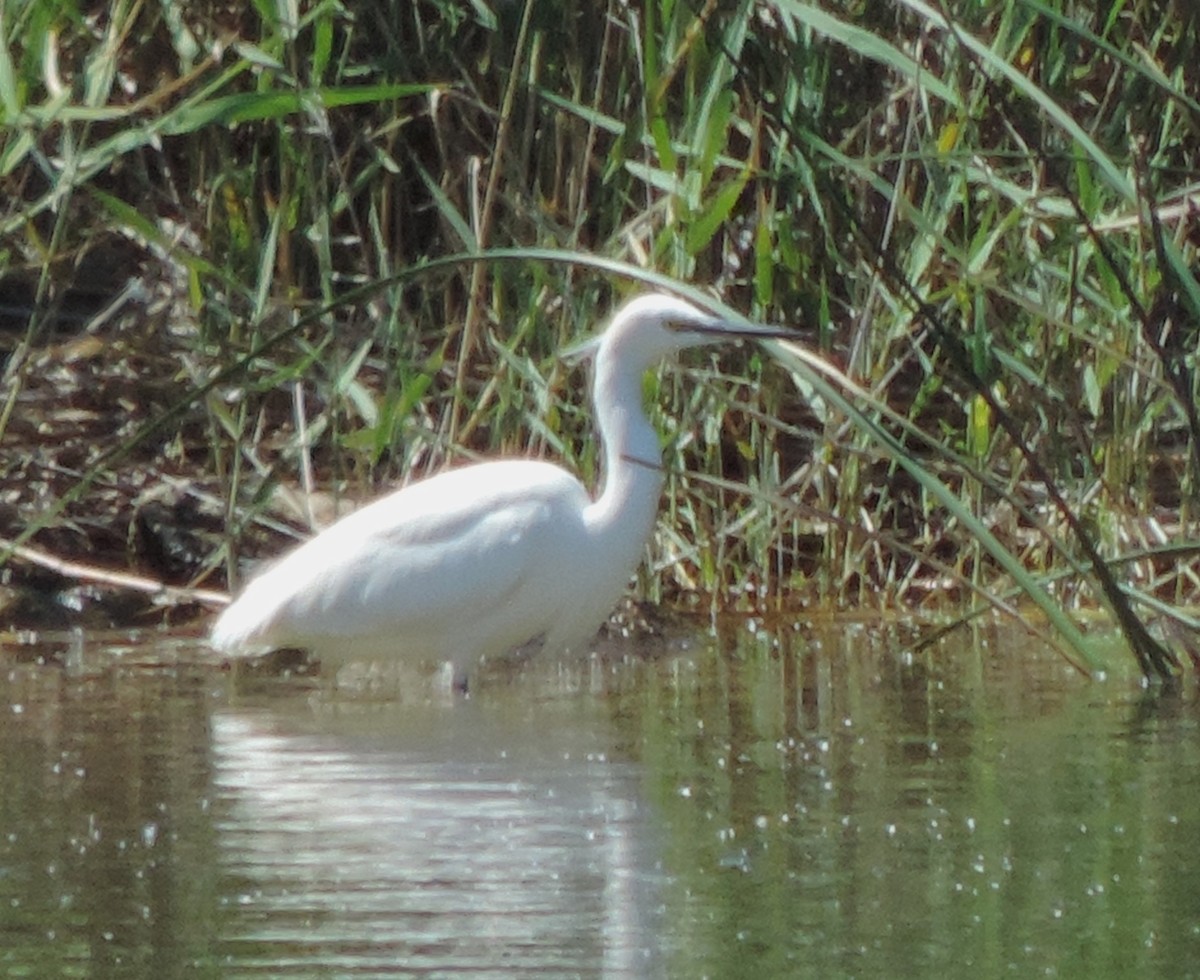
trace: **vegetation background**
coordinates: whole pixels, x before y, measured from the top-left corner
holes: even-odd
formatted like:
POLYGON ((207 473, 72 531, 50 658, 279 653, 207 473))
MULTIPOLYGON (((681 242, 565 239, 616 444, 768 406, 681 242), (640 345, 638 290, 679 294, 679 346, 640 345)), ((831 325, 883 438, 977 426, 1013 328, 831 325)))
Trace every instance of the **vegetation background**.
POLYGON ((1200 422, 1197 415, 1200 14, 1192 3, 1133 0, 589 2, 410 0, 161 4, 137 0, 5 0, 0 20, 0 527, 8 540, 3 619, 11 625, 146 618, 146 603, 79 580, 65 560, 179 585, 219 584, 248 558, 274 552, 296 521, 318 523, 309 486, 352 501, 459 460, 496 452, 547 455, 599 480, 583 373, 557 358, 631 292, 666 284, 756 319, 797 325, 819 362, 794 349, 706 356, 647 382, 674 474, 640 593, 648 598, 764 612, 859 608, 965 616, 996 606, 1055 636, 1070 658, 1096 666, 1074 610, 1106 605, 1147 674, 1174 674, 1178 650, 1194 651, 1200 422))

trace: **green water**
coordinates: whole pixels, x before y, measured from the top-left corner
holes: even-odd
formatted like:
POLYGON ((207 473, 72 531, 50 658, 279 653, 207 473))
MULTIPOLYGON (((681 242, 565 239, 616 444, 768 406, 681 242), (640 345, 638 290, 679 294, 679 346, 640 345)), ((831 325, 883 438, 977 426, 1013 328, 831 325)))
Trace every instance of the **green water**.
POLYGON ((744 626, 640 648, 613 643, 599 658, 489 668, 465 701, 422 681, 398 689, 396 678, 333 687, 308 678, 235 675, 208 662, 198 645, 148 637, 116 647, 98 640, 0 650, 0 976, 239 977, 433 976, 732 977, 1200 977, 1200 712, 1193 683, 1165 698, 1126 681, 1086 682, 1024 638, 985 633, 914 659, 897 639, 854 626, 771 634, 744 626))

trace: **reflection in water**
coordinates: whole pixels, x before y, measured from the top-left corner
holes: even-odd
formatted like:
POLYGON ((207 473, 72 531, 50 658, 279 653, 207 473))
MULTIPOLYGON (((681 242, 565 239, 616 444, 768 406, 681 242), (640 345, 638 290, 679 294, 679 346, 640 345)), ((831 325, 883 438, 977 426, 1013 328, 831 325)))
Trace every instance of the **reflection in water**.
POLYGON ((207 673, 161 664, 148 669, 112 664, 97 668, 0 659, 0 976, 66 976, 163 977, 217 975, 211 968, 212 938, 218 930, 213 832, 208 811, 207 673))
POLYGON ((883 643, 898 653, 880 657, 878 639, 854 629, 817 639, 723 637, 719 655, 698 661, 690 675, 676 670, 670 700, 644 716, 655 729, 644 738, 642 757, 663 822, 673 830, 666 855, 668 916, 678 934, 670 972, 680 975, 816 976, 1197 976, 1200 960, 1200 742, 1195 701, 1143 696, 1133 684, 1084 682, 1046 651, 1031 650, 1022 638, 981 632, 975 644, 908 658, 893 636, 883 643))
POLYGON ((214 716, 212 726, 221 861, 235 885, 236 918, 224 951, 228 962, 272 972, 303 963, 308 970, 410 970, 492 977, 539 973, 633 978, 656 973, 657 920, 653 855, 647 855, 635 769, 608 761, 594 732, 574 718, 543 718, 537 727, 469 703, 420 709, 343 705, 316 718, 224 710, 214 716))
POLYGON ((1089 684, 1022 639, 981 631, 971 643, 908 657, 896 635, 836 624, 821 634, 733 628, 719 637, 585 661, 521 663, 482 682, 469 701, 435 703, 383 697, 376 688, 318 694, 293 678, 229 678, 192 650, 80 651, 57 663, 0 652, 0 976, 325 977, 419 973, 448 976, 936 976, 1183 977, 1200 975, 1200 721, 1194 684, 1175 698, 1148 696, 1121 680, 1089 684))

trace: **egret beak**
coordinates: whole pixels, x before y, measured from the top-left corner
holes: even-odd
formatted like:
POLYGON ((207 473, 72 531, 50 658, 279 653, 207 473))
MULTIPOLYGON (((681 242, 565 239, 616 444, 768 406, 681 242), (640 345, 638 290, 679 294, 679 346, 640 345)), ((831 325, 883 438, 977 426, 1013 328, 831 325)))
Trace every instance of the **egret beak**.
POLYGON ((673 328, 680 331, 718 338, 767 340, 771 339, 798 340, 800 335, 793 329, 774 325, 716 319, 711 321, 696 323, 681 322, 672 324, 673 328))

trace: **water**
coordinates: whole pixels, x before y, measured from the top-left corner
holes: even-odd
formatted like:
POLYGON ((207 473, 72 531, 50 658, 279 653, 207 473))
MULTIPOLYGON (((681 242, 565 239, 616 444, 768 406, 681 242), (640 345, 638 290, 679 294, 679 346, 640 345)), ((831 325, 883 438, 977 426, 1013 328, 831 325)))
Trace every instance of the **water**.
POLYGON ((312 678, 234 674, 210 664, 198 644, 158 637, 117 644, 101 638, 0 651, 0 975, 159 977, 514 976, 577 977, 884 977, 919 976, 1200 977, 1200 720, 1193 686, 1176 696, 1149 695, 1129 681, 1087 682, 1023 637, 987 632, 914 658, 894 634, 845 624, 774 634, 733 623, 717 637, 693 636, 640 648, 617 644, 591 660, 499 665, 480 678, 469 701, 447 696, 428 680, 373 676, 337 690, 312 678))

